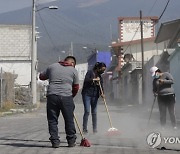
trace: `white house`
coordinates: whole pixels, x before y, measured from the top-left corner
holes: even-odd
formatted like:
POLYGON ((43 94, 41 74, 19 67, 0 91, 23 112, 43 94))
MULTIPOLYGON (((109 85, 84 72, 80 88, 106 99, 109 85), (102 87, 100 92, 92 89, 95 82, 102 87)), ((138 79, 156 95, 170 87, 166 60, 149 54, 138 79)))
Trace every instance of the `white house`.
POLYGON ((31 37, 32 39, 31 35, 32 29, 30 25, 0 25, 0 68, 2 68, 3 72, 9 72, 14 73, 18 75, 16 81, 17 84, 22 85, 29 85, 31 79, 31 37))
MULTIPOLYGON (((118 19, 119 23, 117 24, 119 24, 118 29, 119 27, 119 39, 117 42, 113 42, 112 47, 113 50, 118 59, 118 63, 114 70, 113 74, 118 74, 115 76, 119 76, 112 82, 116 83, 112 86, 118 87, 118 90, 114 91, 115 95, 113 96, 117 96, 117 99, 124 100, 127 104, 129 100, 125 98, 132 99, 129 97, 133 95, 131 93, 132 89, 129 83, 134 83, 134 87, 136 87, 136 89, 133 94, 137 92, 137 93, 136 97, 140 98, 132 101, 137 101, 135 102, 141 104, 143 103, 140 97, 142 96, 140 96, 142 89, 141 81, 142 79, 142 56, 141 41, 141 37, 140 18, 138 17, 119 17, 118 19), (136 85, 133 80, 136 80, 136 84, 138 81, 139 83, 140 84, 136 85), (122 61, 122 58, 124 58, 124 61, 122 61)), ((152 56, 161 54, 165 45, 162 43, 158 44, 154 43, 155 37, 155 26, 158 19, 158 17, 154 16, 147 16, 149 17, 144 17, 142 18, 143 28, 143 44, 144 64, 149 60, 150 60, 152 56)))

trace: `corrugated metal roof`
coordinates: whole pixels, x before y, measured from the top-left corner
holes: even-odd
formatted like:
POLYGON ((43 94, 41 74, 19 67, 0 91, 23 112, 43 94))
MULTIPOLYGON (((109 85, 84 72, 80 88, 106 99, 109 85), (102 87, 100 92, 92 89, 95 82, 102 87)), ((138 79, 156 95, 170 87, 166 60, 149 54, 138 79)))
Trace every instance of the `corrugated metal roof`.
POLYGON ((159 43, 167 40, 171 40, 168 46, 171 47, 173 46, 173 43, 176 38, 178 40, 180 36, 180 19, 176 19, 178 20, 175 20, 163 23, 161 25, 155 40, 155 43, 159 43))

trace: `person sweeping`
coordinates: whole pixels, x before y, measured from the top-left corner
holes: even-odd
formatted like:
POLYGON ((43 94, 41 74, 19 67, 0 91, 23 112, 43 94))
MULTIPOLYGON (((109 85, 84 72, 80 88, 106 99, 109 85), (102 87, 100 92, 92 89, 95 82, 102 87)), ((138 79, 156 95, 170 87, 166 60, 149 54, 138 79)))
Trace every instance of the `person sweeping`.
POLYGON ((97 62, 94 66, 92 70, 90 70, 86 73, 83 85, 82 92, 82 98, 84 107, 83 124, 83 133, 88 133, 88 126, 87 128, 89 113, 90 113, 90 109, 91 107, 92 121, 93 133, 97 133, 97 104, 100 94, 103 98, 104 96, 101 92, 98 82, 100 81, 102 88, 103 82, 103 80, 101 76, 104 72, 106 68, 106 67, 105 63, 101 62, 97 62))
POLYGON ((160 121, 162 129, 164 129, 166 122, 166 110, 168 109, 170 115, 170 119, 173 127, 175 129, 177 129, 176 123, 175 112, 175 95, 174 90, 172 86, 173 83, 174 85, 174 81, 173 78, 171 74, 167 72, 162 72, 158 67, 154 66, 150 69, 151 74, 154 79, 153 80, 153 92, 158 101, 159 110, 160 114, 160 121))
POLYGON ((51 64, 44 72, 40 73, 40 77, 39 75, 40 80, 49 80, 49 84, 47 94, 47 116, 49 132, 50 136, 49 141, 50 139, 53 148, 58 148, 60 145, 60 138, 58 134, 58 119, 61 111, 62 114, 64 119, 65 124, 66 138, 68 143, 68 147, 74 147, 76 144, 76 131, 74 123, 74 113, 75 105, 73 99, 73 97, 77 94, 79 87, 79 80, 77 70, 74 68, 76 64, 76 58, 72 56, 67 56, 64 61, 61 61, 57 63, 51 64))

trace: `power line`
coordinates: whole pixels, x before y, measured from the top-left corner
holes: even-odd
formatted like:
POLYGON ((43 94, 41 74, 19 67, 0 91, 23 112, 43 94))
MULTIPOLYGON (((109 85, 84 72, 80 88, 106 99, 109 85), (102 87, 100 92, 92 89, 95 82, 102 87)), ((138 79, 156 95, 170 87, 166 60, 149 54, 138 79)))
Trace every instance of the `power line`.
POLYGON ((155 1, 152 6, 148 13, 147 12, 148 15, 147 16, 151 13, 154 7, 158 0, 155 0, 155 1))
POLYGON ((39 16, 45 31, 46 32, 48 37, 54 48, 56 48, 56 46, 53 41, 52 38, 49 33, 45 25, 40 13, 38 11, 39 16))
POLYGON ((160 20, 164 14, 166 10, 168 5, 169 5, 170 0, 168 0, 165 6, 165 7, 162 12, 157 21, 158 22, 156 22, 151 26, 146 26, 144 23, 143 25, 148 28, 149 28, 156 25, 160 20))
MULTIPOLYGON (((64 28, 64 32, 68 26, 69 34, 71 30, 72 31, 71 34, 73 33, 77 34, 73 36, 78 36, 76 35, 80 36, 81 39, 82 37, 82 33, 79 33, 73 29, 71 29, 73 28, 69 26, 72 24, 66 24, 66 22, 63 22, 63 19, 59 19, 55 13, 54 15, 53 13, 53 17, 54 18, 50 17, 50 19, 54 19, 57 21, 59 20, 60 22, 55 23, 52 25, 56 25, 56 29, 56 33, 54 35, 62 36, 64 35, 58 35, 58 34, 57 31, 60 31, 61 29, 61 33, 62 32, 64 28)), ((47 21, 47 17, 45 18, 46 22, 53 24, 52 23, 52 21, 51 23, 48 19, 47 21)), ((50 16, 52 16, 51 12, 50 12, 46 15, 50 16)))
POLYGON ((158 20, 159 21, 162 17, 167 8, 168 4, 169 4, 170 0, 168 0, 168 1, 165 7, 158 20))

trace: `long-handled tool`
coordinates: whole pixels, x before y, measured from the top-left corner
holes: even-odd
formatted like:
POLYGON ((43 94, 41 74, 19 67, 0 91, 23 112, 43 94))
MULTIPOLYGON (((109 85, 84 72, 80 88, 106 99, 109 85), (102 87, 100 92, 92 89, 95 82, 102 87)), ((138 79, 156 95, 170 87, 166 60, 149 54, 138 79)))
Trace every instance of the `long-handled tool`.
POLYGON ((149 126, 150 121, 152 113, 154 107, 155 101, 156 103, 156 98, 157 96, 155 94, 154 99, 151 109, 150 116, 149 117, 147 126, 149 126))
POLYGON ((78 121, 74 112, 74 118, 77 126, 81 135, 82 139, 80 145, 80 146, 89 147, 91 146, 90 142, 85 138, 83 134, 78 121))
MULTIPOLYGON (((103 101, 107 112, 110 125, 110 128, 108 130, 109 134, 119 134, 119 133, 118 129, 113 127, 111 119, 107 105, 105 98, 106 97, 103 97, 103 101)), ((98 82, 100 89, 102 95, 104 96, 104 94, 100 81, 98 81, 98 82)))

